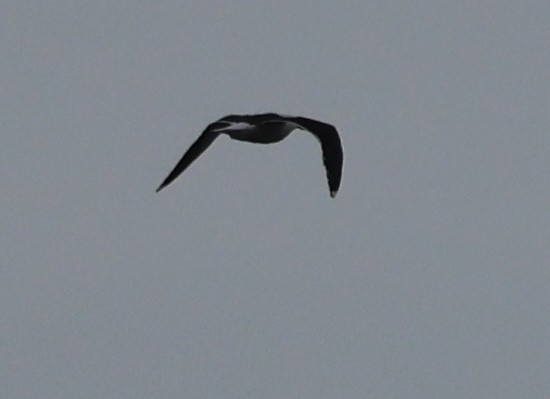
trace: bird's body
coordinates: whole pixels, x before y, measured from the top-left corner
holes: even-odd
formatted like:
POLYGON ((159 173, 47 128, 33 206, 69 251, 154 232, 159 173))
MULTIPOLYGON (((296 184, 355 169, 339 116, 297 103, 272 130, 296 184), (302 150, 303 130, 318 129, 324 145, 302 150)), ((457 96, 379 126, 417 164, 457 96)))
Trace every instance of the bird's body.
POLYGON ((272 113, 250 115, 228 115, 209 125, 187 151, 169 175, 158 188, 157 192, 169 184, 177 177, 221 134, 226 134, 233 139, 246 142, 266 144, 280 142, 296 129, 308 131, 314 135, 321 143, 323 154, 323 159, 326 170, 331 196, 335 196, 340 184, 343 160, 343 153, 340 139, 336 130, 332 125, 302 117, 284 116, 272 113))

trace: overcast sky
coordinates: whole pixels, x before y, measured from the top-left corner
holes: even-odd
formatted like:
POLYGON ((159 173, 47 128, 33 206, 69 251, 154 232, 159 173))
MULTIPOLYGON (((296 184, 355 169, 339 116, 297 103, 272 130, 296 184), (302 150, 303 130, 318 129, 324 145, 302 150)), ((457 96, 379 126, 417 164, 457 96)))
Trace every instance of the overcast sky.
POLYGON ((550 386, 550 1, 535 1, 156 1, 2 1, 0 16, 0 398, 421 398, 549 398, 550 386), (221 137, 177 181, 158 194, 155 189, 207 124, 229 113, 272 112, 307 116, 334 124, 341 134, 345 155, 342 187, 335 199, 330 199, 318 143, 311 135, 298 131, 279 144, 253 145, 221 137))

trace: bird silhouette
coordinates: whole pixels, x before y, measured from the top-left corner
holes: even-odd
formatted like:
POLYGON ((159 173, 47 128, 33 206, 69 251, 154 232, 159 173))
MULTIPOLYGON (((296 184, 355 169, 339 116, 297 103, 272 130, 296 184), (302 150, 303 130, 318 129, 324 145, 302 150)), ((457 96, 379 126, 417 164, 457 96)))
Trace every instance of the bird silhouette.
POLYGON ((250 115, 228 115, 208 125, 199 137, 189 148, 167 177, 155 191, 160 191, 174 180, 194 161, 207 149, 220 134, 226 134, 233 139, 246 142, 266 144, 278 142, 284 139, 295 129, 307 131, 314 135, 320 142, 323 156, 323 161, 325 168, 331 197, 335 197, 341 182, 343 159, 343 152, 340 138, 334 126, 320 121, 298 116, 285 116, 273 113, 250 115))

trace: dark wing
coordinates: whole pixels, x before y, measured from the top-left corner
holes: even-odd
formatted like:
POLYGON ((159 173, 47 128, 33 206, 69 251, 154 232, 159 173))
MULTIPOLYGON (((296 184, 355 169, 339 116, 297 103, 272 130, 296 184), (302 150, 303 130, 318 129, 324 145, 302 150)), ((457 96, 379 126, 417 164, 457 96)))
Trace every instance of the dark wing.
POLYGON ((343 161, 343 152, 341 142, 337 131, 334 126, 318 121, 302 117, 287 118, 292 122, 297 124, 317 137, 321 144, 323 156, 323 161, 326 171, 331 197, 335 197, 340 185, 341 181, 343 161))
POLYGON ((211 131, 216 125, 211 123, 185 153, 182 158, 162 183, 157 189, 156 192, 158 192, 173 181, 175 179, 196 159, 206 150, 217 137, 220 133, 211 131))

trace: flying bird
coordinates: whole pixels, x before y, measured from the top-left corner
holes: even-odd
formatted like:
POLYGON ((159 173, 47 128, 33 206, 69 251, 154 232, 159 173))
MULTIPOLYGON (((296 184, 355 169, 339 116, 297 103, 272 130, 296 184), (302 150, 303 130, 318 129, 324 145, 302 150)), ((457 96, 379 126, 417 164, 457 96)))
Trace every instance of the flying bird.
POLYGON ((285 116, 273 113, 250 115, 228 115, 210 124, 190 147, 156 191, 159 191, 168 185, 175 179, 195 160, 205 151, 220 134, 227 134, 230 138, 241 141, 266 144, 278 142, 286 138, 293 130, 302 130, 307 131, 314 135, 320 142, 323 156, 323 161, 325 168, 331 197, 335 197, 340 185, 343 161, 343 152, 341 142, 337 131, 333 125, 303 117, 295 116, 285 116))

